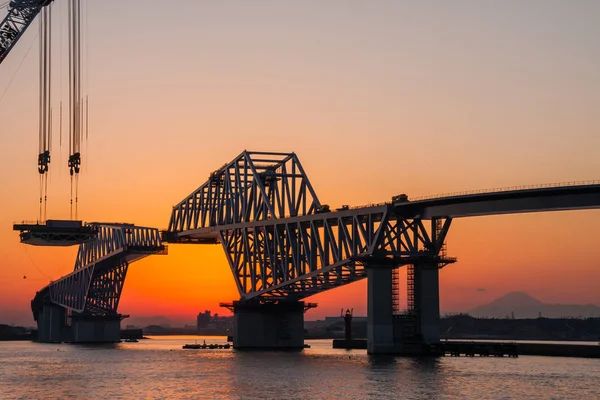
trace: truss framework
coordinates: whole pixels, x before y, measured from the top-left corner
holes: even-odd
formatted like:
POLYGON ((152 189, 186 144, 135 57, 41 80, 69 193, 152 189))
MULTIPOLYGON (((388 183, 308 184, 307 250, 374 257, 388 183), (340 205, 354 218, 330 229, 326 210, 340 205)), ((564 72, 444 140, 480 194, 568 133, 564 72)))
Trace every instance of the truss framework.
POLYGON ((142 254, 146 251, 156 252, 161 250, 165 247, 162 243, 159 230, 154 228, 138 227, 132 224, 99 224, 93 223, 88 225, 96 227, 97 239, 80 245, 76 259, 74 270, 84 268, 93 263, 96 263, 106 258, 113 257, 115 254, 131 250, 138 250, 137 252, 142 254))
POLYGON ((9 6, 8 13, 0 24, 0 64, 5 58, 23 34, 27 28, 33 21, 43 7, 49 5, 54 0, 13 0, 9 6))
POLYGON ((437 219, 426 222, 420 219, 403 219, 394 214, 392 205, 379 206, 296 218, 292 220, 256 221, 241 227, 219 228, 219 236, 242 299, 247 300, 258 297, 265 298, 288 298, 301 299, 326 290, 353 282, 366 277, 365 265, 371 262, 384 262, 399 265, 411 264, 424 259, 435 262, 441 267, 456 260, 439 256, 451 222, 451 218, 444 218, 441 226, 437 219))
POLYGON ((97 315, 108 314, 112 314, 116 313, 129 265, 129 263, 122 258, 113 268, 97 271, 95 271, 86 299, 85 312, 91 313, 97 315))
POLYGON ((63 277, 44 288, 36 296, 47 296, 51 302, 74 312, 102 315, 116 314, 129 264, 151 254, 166 254, 166 247, 162 243, 159 231, 154 228, 139 227, 129 224, 88 224, 95 227, 98 233, 95 240, 80 245, 75 265, 74 272, 63 277))
POLYGON ((400 215, 394 205, 388 204, 352 209, 344 208, 329 213, 329 207, 321 205, 295 153, 266 153, 245 151, 236 158, 213 172, 205 183, 173 208, 168 231, 163 233, 167 241, 179 243, 221 243, 226 255, 242 300, 288 298, 299 299, 365 278, 365 264, 384 261, 404 265, 426 258, 442 266, 455 260, 440 256, 451 218, 443 218, 443 228, 439 227, 439 219, 433 219, 427 228, 423 220, 414 215, 400 215))
POLYGON ((168 231, 172 233, 233 224, 307 215, 314 213, 319 209, 320 204, 315 192, 300 162, 294 153, 273 153, 244 151, 235 159, 212 173, 204 184, 173 208, 168 231))

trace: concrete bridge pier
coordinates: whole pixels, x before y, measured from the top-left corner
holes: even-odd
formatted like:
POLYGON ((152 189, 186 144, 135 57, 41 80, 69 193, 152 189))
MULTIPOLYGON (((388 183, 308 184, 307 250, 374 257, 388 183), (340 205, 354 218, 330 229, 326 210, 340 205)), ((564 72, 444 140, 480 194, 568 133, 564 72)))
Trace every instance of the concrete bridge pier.
POLYGON ((392 304, 392 272, 394 265, 390 263, 380 262, 371 262, 366 266, 367 276, 367 352, 370 354, 395 354, 401 351, 401 343, 394 340, 394 320, 392 304))
POLYGON ((99 316, 90 314, 84 314, 74 313, 71 318, 71 336, 70 341, 73 343, 119 343, 121 338, 120 329, 121 314, 99 316))
POLYGON ((426 345, 437 344, 440 342, 440 317, 439 294, 439 268, 437 263, 425 262, 415 264, 414 269, 414 287, 415 293, 414 306, 416 315, 417 329, 417 339, 422 343, 426 345))
POLYGON ((233 348, 241 350, 300 350, 304 348, 304 312, 308 305, 301 301, 289 301, 284 300, 275 302, 241 301, 235 301, 231 304, 222 305, 233 310, 234 315, 233 334, 233 348))
POLYGON ((401 315, 394 315, 392 299, 392 271, 395 265, 388 262, 371 261, 366 267, 367 275, 367 295, 368 299, 367 310, 367 349, 369 354, 390 354, 409 355, 432 354, 432 346, 440 342, 439 291, 439 269, 436 263, 419 263, 414 266, 414 308, 409 314, 401 315))
POLYGON ((37 342, 48 343, 58 343, 63 342, 68 330, 66 323, 66 313, 64 308, 48 304, 44 304, 38 314, 37 323, 38 330, 37 337, 37 342))

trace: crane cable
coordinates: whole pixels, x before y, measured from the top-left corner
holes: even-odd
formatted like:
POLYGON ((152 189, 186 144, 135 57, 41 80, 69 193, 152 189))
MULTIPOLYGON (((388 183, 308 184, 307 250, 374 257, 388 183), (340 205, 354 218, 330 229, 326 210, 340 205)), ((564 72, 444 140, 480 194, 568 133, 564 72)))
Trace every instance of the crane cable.
POLYGON ((69 156, 68 165, 70 169, 71 182, 70 211, 70 218, 73 219, 73 176, 74 166, 72 165, 73 161, 73 126, 72 122, 73 108, 73 38, 73 0, 68 0, 68 34, 69 80, 69 156))
MULTIPOLYGON (((68 6, 69 24, 69 116, 69 149, 70 153, 68 163, 71 179, 71 219, 77 219, 78 210, 79 176, 81 165, 81 148, 82 142, 88 140, 89 130, 89 97, 83 94, 82 85, 82 43, 85 47, 85 69, 88 65, 87 58, 87 34, 82 38, 82 15, 81 0, 69 0, 68 6), (73 208, 73 192, 75 196, 75 202, 73 208), (86 40, 84 45, 82 39, 86 40)), ((87 6, 85 6, 85 28, 87 32, 87 6)), ((84 79, 88 78, 87 71, 84 79)))
POLYGON ((69 128, 70 132, 69 137, 69 144, 70 152, 68 164, 70 170, 71 182, 71 219, 73 219, 73 192, 75 192, 75 218, 77 218, 78 210, 78 192, 79 176, 81 161, 81 141, 83 137, 84 117, 83 101, 81 91, 81 4, 80 0, 69 0, 69 7, 69 87, 69 128))
POLYGON ((39 62, 39 149, 38 164, 37 168, 40 175, 40 212, 39 219, 43 221, 46 217, 47 204, 48 174, 50 158, 52 128, 52 117, 51 102, 52 90, 51 80, 52 70, 51 66, 52 60, 51 56, 52 44, 52 5, 43 8, 40 21, 39 62))

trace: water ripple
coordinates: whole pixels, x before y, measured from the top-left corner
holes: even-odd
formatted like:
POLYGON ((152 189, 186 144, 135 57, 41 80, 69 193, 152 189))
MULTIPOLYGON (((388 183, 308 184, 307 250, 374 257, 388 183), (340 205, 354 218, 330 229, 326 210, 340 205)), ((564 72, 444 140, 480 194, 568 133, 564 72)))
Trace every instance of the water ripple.
POLYGON ((369 356, 363 351, 333 350, 329 340, 309 341, 312 347, 301 353, 238 352, 231 350, 182 350, 181 345, 199 338, 163 338, 106 346, 84 346, 41 344, 26 342, 0 342, 0 399, 225 399, 229 400, 268 399, 428 399, 598 399, 596 382, 600 377, 600 360, 522 356, 516 359, 478 358, 457 358, 419 359, 369 356))

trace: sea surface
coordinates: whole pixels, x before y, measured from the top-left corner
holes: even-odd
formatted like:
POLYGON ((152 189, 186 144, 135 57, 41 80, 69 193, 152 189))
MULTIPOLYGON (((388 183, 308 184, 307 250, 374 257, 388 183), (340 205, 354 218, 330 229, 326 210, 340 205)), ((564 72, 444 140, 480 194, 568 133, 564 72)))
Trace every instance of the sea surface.
POLYGON ((446 357, 432 359, 368 356, 365 350, 339 350, 331 348, 331 340, 307 340, 311 348, 297 353, 275 352, 240 352, 233 350, 183 350, 182 345, 188 343, 225 343, 225 337, 170 336, 113 345, 93 346, 23 342, 0 342, 0 399, 300 399, 583 399, 600 399, 600 360, 522 356, 518 358, 458 358, 446 357))

